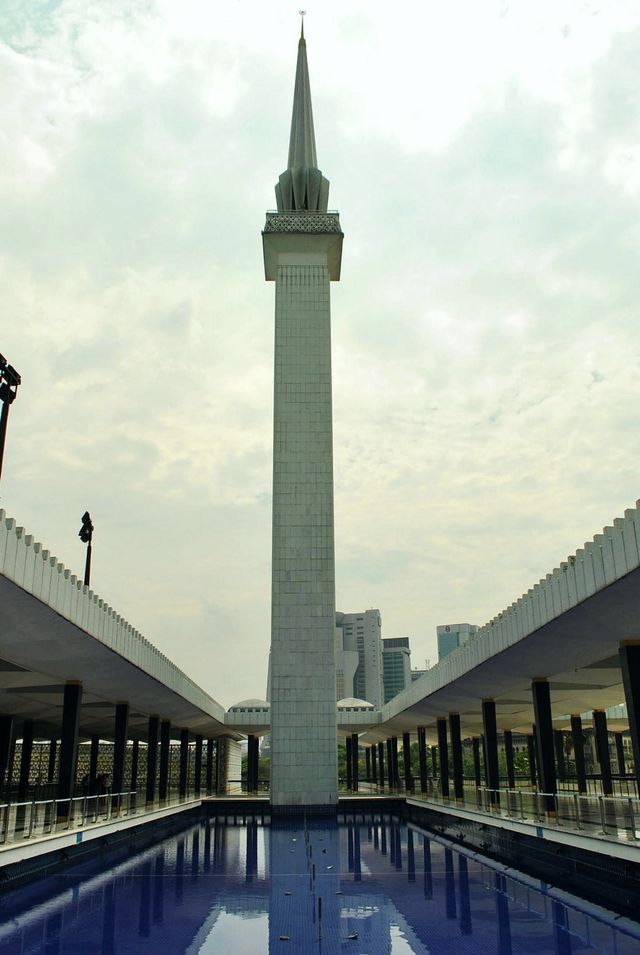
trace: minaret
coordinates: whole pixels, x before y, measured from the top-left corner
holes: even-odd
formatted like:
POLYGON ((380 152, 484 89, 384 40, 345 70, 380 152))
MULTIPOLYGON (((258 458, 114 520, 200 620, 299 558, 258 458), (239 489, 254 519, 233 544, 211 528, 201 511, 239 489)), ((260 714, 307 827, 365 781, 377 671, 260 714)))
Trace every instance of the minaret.
POLYGON ((337 212, 327 212, 329 184, 317 167, 317 161, 305 41, 303 32, 299 42, 288 163, 275 188, 278 212, 268 212, 263 235, 265 277, 276 285, 275 338, 272 560, 271 713, 271 802, 274 811, 303 807, 331 812, 337 805, 336 690, 334 657, 335 595, 330 308, 330 281, 339 281, 343 237, 337 212))

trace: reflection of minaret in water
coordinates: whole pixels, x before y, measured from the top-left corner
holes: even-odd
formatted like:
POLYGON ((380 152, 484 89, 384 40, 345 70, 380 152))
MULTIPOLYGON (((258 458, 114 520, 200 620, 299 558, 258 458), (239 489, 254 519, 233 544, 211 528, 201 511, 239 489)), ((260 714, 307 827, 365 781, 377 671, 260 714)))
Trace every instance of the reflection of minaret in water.
MULTIPOLYGON (((337 894, 340 886, 340 862, 337 824, 324 821, 322 829, 311 820, 305 825, 301 816, 297 826, 274 817, 269 830, 269 953, 283 952, 281 936, 286 936, 290 942, 292 952, 315 951, 321 938, 333 937, 340 920, 340 898, 337 894)), ((318 947, 318 951, 333 951, 333 949, 318 947)))

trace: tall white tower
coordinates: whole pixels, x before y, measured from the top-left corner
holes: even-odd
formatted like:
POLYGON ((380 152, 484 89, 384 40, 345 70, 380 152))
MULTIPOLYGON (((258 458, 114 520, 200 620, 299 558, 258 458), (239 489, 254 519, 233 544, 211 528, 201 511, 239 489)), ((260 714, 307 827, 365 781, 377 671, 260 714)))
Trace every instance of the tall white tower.
POLYGON ((329 184, 318 168, 304 33, 299 41, 288 164, 275 189, 278 212, 268 212, 263 235, 265 278, 276 283, 275 336, 272 576, 271 699, 271 801, 274 811, 303 807, 325 811, 337 806, 337 756, 334 646, 335 600, 330 307, 330 281, 339 281, 343 238, 337 213, 327 211, 329 184))

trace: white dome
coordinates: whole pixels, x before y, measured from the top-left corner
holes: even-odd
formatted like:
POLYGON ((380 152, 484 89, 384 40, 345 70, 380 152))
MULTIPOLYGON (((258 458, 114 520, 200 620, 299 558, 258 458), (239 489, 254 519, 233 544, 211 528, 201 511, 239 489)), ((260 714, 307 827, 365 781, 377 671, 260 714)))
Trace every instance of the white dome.
POLYGON ((365 700, 354 698, 345 698, 338 701, 337 706, 340 709, 352 709, 356 708, 361 709, 375 709, 375 707, 369 702, 365 700))
POLYGON ((238 710, 241 708, 244 710, 249 709, 261 709, 270 708, 270 703, 267 701, 255 698, 251 698, 239 702, 228 708, 230 713, 238 710))

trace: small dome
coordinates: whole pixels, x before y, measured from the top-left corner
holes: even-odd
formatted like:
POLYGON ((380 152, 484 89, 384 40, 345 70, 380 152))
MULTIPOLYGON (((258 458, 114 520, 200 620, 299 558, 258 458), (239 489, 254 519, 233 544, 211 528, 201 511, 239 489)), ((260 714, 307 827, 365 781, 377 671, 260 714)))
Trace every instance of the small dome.
POLYGON ((338 701, 337 705, 338 709, 370 709, 372 710, 376 708, 369 702, 365 700, 354 698, 345 698, 338 701))
POLYGON ((267 701, 255 698, 251 698, 239 702, 229 707, 229 712, 233 712, 241 709, 245 711, 248 709, 258 709, 262 710, 270 708, 270 703, 267 701))

